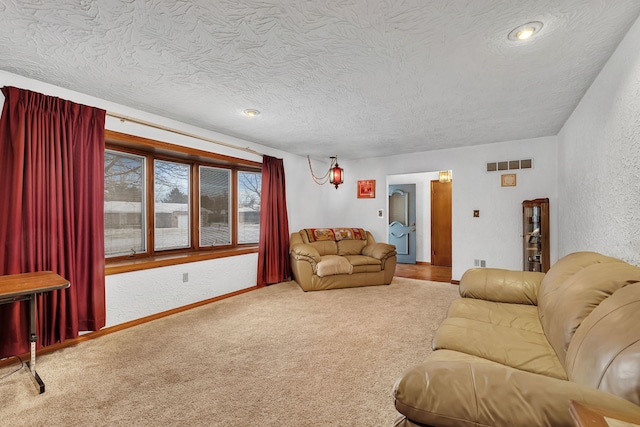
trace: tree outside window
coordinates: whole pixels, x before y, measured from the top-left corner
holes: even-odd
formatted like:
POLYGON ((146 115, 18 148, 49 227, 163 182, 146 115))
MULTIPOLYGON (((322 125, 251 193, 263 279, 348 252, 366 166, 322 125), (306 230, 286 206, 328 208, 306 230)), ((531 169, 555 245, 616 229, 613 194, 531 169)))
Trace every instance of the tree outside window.
POLYGON ((156 158, 152 149, 148 152, 138 152, 132 148, 122 149, 116 145, 108 145, 105 155, 105 250, 107 258, 149 256, 168 251, 196 251, 219 247, 226 248, 257 243, 259 238, 261 175, 259 169, 249 170, 250 166, 239 167, 226 160, 222 166, 206 164, 202 158, 196 161, 184 156, 173 159, 163 151, 162 158, 156 158), (192 212, 197 201, 199 212, 192 212))
POLYGON ((257 243, 259 239, 260 229, 261 174, 256 172, 248 172, 240 171, 238 175, 238 243, 257 243))

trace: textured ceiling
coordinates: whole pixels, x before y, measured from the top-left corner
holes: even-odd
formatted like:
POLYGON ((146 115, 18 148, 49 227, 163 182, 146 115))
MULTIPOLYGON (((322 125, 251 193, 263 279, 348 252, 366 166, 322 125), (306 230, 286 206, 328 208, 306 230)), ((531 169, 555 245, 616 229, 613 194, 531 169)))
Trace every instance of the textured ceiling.
POLYGON ((44 0, 34 1, 0 0, 0 69, 286 151, 320 158, 332 155, 353 159, 553 135, 557 133, 640 12, 640 0, 336 0, 320 1, 298 0, 44 0), (545 23, 537 38, 525 43, 510 42, 506 35, 518 25, 535 20, 545 23), (261 116, 250 120, 241 113, 247 107, 261 110, 261 116))

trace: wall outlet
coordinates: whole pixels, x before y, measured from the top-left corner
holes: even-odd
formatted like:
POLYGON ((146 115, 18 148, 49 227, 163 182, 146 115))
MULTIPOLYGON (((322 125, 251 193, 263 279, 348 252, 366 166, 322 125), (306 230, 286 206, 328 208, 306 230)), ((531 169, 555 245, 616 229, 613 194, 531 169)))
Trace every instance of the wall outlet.
POLYGON ((188 273, 183 273, 183 275, 182 279, 183 283, 184 283, 188 282, 189 278, 188 277, 188 273))
POLYGON ((474 267, 478 267, 485 268, 486 266, 486 260, 476 259, 474 259, 474 267))
POLYGON ((383 210, 381 209, 380 208, 377 212, 378 219, 379 218, 383 218, 383 210))
POLYGON ((486 266, 486 260, 480 260, 480 266, 481 268, 485 268, 486 266))

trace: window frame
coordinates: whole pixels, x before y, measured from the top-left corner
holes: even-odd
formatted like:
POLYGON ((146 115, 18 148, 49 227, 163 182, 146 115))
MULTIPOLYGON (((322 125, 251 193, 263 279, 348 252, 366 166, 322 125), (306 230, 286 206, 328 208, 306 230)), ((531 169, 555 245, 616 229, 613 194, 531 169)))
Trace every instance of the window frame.
POLYGON ((106 273, 110 274, 198 261, 258 252, 258 243, 238 243, 238 171, 261 173, 262 163, 155 140, 113 131, 105 130, 105 149, 127 153, 145 157, 147 193, 145 197, 146 211, 146 252, 112 257, 105 257, 106 273), (160 160, 188 164, 190 168, 190 178, 191 184, 189 189, 190 205, 190 247, 155 251, 154 231, 155 223, 153 173, 154 160, 160 160), (231 171, 231 205, 233 209, 231 216, 231 225, 232 229, 231 244, 225 245, 200 247, 200 221, 199 172, 200 166, 204 166, 228 169, 231 171))

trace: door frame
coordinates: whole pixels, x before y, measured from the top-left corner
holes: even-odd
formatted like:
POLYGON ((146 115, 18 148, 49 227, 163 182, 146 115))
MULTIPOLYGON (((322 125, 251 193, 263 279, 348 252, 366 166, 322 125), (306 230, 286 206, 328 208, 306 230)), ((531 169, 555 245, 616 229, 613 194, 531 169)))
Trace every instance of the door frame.
MULTIPOLYGON (((385 235, 388 240, 389 232, 389 224, 388 217, 389 207, 388 203, 389 189, 389 185, 411 183, 416 183, 418 192, 417 199, 416 216, 418 229, 416 233, 417 245, 417 263, 430 264, 431 260, 431 225, 430 188, 424 188, 430 186, 430 181, 434 179, 438 179, 438 171, 425 171, 423 172, 410 173, 390 174, 386 176, 386 195, 385 199, 386 215, 380 216, 385 218, 385 235), (422 188, 417 187, 419 182, 422 188)), ((441 170, 447 170, 447 168, 441 170)))

